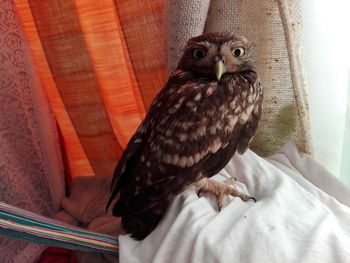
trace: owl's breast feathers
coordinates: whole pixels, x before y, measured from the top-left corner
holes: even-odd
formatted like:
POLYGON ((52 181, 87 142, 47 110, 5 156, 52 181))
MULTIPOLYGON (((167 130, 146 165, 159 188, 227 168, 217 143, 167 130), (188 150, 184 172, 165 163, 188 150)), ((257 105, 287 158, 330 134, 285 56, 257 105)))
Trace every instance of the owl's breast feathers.
POLYGON ((203 78, 196 78, 192 73, 180 70, 176 70, 172 73, 167 84, 154 101, 145 119, 129 142, 117 167, 114 175, 111 200, 120 192, 120 197, 114 209, 114 214, 118 216, 136 215, 153 207, 179 193, 187 186, 205 176, 210 177, 222 169, 227 163, 236 151, 243 153, 247 148, 255 133, 260 117, 262 109, 262 90, 257 73, 251 70, 233 74, 225 74, 220 82, 203 78))

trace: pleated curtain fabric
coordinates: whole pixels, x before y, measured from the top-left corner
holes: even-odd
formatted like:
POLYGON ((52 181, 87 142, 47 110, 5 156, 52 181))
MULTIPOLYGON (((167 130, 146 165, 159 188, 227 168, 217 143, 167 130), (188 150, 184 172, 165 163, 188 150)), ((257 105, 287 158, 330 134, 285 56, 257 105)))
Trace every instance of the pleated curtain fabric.
POLYGON ((153 98, 165 83, 167 76, 165 48, 163 32, 163 16, 164 2, 159 0, 144 1, 136 0, 121 1, 105 0, 52 0, 48 1, 34 0, 14 0, 25 33, 30 45, 31 52, 40 77, 58 122, 64 142, 71 176, 86 175, 112 175, 115 166, 129 139, 142 120, 153 98))
POLYGON ((152 0, 148 1, 136 0, 52 0, 48 1, 34 0, 15 0, 15 5, 31 50, 35 66, 58 122, 62 134, 70 172, 72 176, 85 175, 112 175, 115 166, 130 137, 142 120, 153 98, 165 83, 169 72, 176 66, 187 39, 205 32, 220 31, 229 31, 247 36, 257 45, 257 64, 265 90, 265 109, 253 148, 258 152, 265 155, 271 154, 290 139, 294 139, 302 151, 311 152, 309 133, 308 108, 304 90, 300 61, 300 49, 301 7, 293 1, 248 1, 238 0, 196 1, 182 0, 176 1, 152 0))

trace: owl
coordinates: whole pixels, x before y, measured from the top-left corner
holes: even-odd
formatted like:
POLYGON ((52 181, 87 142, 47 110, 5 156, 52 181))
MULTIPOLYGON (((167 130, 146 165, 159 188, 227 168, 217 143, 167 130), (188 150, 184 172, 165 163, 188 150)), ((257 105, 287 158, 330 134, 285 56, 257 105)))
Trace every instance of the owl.
POLYGON ((229 195, 240 197, 244 201, 254 198, 237 190, 231 185, 217 182, 209 178, 222 170, 235 153, 244 154, 254 136, 262 111, 263 90, 254 66, 254 45, 244 37, 228 33, 208 33, 188 40, 182 57, 176 69, 171 73, 165 86, 155 98, 145 118, 129 142, 115 170, 111 190, 111 195, 108 206, 118 195, 119 197, 113 208, 113 215, 121 217, 123 230, 137 240, 141 240, 150 234, 163 217, 169 204, 175 196, 191 185, 195 185, 199 192, 213 193, 217 198, 220 210, 224 196, 229 195))

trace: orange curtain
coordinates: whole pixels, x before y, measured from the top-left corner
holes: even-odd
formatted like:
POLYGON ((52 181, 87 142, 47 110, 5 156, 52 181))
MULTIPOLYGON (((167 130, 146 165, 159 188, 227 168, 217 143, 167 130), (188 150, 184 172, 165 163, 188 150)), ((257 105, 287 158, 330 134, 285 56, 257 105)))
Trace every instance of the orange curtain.
POLYGON ((58 122, 65 146, 69 169, 71 176, 86 175, 112 175, 115 166, 129 139, 140 123, 153 98, 164 84, 167 76, 165 48, 162 23, 164 4, 162 0, 97 0, 15 0, 16 8, 26 36, 37 71, 58 122))

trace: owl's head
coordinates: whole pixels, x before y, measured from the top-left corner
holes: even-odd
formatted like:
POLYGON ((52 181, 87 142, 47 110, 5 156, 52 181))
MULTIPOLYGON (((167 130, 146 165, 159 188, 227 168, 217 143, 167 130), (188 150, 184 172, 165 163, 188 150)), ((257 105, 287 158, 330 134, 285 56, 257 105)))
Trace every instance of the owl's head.
POLYGON ((252 69, 254 69, 254 58, 253 60, 254 52, 254 45, 244 37, 227 33, 210 33, 192 38, 188 40, 184 53, 177 68, 180 69, 190 71, 200 77, 215 78, 219 81, 224 73, 234 73, 252 69))

